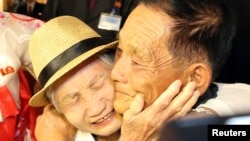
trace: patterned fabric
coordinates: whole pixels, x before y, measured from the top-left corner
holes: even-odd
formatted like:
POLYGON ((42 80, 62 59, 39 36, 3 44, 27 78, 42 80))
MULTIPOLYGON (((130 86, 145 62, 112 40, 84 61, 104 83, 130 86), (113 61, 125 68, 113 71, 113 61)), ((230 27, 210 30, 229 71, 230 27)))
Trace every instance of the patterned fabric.
POLYGON ((34 132, 35 123, 36 119, 36 113, 34 109, 27 104, 32 94, 30 90, 28 82, 24 73, 22 69, 24 68, 33 73, 32 65, 29 58, 28 45, 30 37, 35 30, 40 27, 43 23, 42 21, 34 18, 19 14, 12 13, 6 12, 0 12, 0 130, 0 134, 1 140, 6 141, 35 141, 34 132))
POLYGON ((1 139, 5 141, 35 141, 34 131, 35 127, 35 123, 37 115, 35 110, 27 104, 31 96, 31 92, 29 89, 28 81, 27 81, 23 72, 24 71, 20 69, 18 72, 19 76, 20 84, 19 82, 20 89, 19 90, 20 94, 20 98, 21 108, 18 107, 12 95, 12 94, 7 87, 8 86, 4 86, 0 87, 0 106, 2 118, 2 120, 0 123, 1 132, 0 133, 1 139))

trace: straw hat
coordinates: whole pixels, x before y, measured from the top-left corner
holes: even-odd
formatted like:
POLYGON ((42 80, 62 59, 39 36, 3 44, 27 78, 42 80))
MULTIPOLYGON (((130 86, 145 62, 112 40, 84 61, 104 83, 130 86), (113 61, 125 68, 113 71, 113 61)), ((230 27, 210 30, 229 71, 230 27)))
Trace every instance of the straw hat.
POLYGON ((30 99, 29 104, 34 107, 43 106, 50 102, 45 98, 45 91, 48 87, 65 74, 72 69, 85 60, 97 53, 105 49, 114 47, 117 45, 117 41, 107 41, 100 37, 96 32, 83 22, 75 17, 69 16, 61 16, 52 19, 44 24, 34 32, 30 40, 29 48, 30 58, 31 59, 35 75, 41 86, 41 90, 39 91, 30 99))

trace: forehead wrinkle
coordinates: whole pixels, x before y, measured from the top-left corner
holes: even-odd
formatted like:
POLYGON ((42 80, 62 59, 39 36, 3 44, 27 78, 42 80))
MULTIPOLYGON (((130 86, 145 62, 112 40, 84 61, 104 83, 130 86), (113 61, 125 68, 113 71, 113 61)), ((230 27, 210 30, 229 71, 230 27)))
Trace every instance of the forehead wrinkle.
MULTIPOLYGON (((166 36, 170 36, 170 27, 173 23, 173 20, 170 20, 170 17, 168 16, 163 12, 159 10, 155 11, 154 9, 150 10, 146 15, 140 13, 146 8, 143 6, 138 7, 140 8, 136 8, 136 10, 131 13, 122 29, 121 29, 119 37, 119 45, 120 47, 125 49, 130 47, 133 52, 133 53, 137 54, 140 52, 145 50, 145 48, 150 48, 153 46, 157 46, 153 48, 158 48, 157 44, 159 45, 158 41, 160 37, 166 36), (139 25, 135 27, 134 25, 139 25)), ((147 7, 147 11, 151 7, 147 7)), ((153 55, 148 51, 151 56, 153 55)), ((144 57, 144 53, 143 56, 141 57, 144 57)))
MULTIPOLYGON (((137 53, 138 48, 144 48, 148 46, 150 47, 154 46, 158 47, 159 44, 160 46, 159 39, 162 38, 170 36, 169 28, 168 27, 169 23, 166 23, 162 22, 162 25, 159 25, 159 22, 155 22, 154 20, 150 20, 147 24, 145 22, 138 20, 138 23, 135 24, 140 25, 140 26, 133 31, 131 33, 131 29, 130 32, 126 35, 134 38, 130 38, 130 46, 134 48, 132 50, 135 52, 133 53, 137 53)), ((165 38, 164 40, 161 41, 165 41, 165 38)))
POLYGON ((161 29, 159 25, 151 21, 150 22, 150 23, 145 24, 145 22, 137 23, 141 26, 136 29, 135 30, 134 32, 130 32, 131 36, 133 37, 131 41, 131 45, 137 47, 139 45, 143 45, 145 41, 150 44, 153 44, 153 42, 157 41, 158 37, 162 36, 164 33, 166 31, 161 29))
POLYGON ((142 29, 144 28, 138 28, 135 33, 130 33, 133 37, 130 41, 129 46, 131 46, 133 51, 133 53, 140 55, 140 57, 143 57, 147 51, 147 54, 151 54, 149 48, 153 47, 151 46, 155 46, 158 47, 155 45, 160 44, 156 42, 158 42, 158 38, 164 34, 164 30, 156 30, 152 29, 150 25, 146 25, 144 26, 147 30, 142 29), (143 54, 142 52, 143 50, 143 54))
POLYGON ((65 95, 63 96, 65 97, 70 96, 74 94, 81 93, 82 90, 87 88, 87 85, 85 83, 81 82, 78 82, 74 83, 71 85, 67 85, 71 87, 70 88, 66 90, 64 90, 65 95))

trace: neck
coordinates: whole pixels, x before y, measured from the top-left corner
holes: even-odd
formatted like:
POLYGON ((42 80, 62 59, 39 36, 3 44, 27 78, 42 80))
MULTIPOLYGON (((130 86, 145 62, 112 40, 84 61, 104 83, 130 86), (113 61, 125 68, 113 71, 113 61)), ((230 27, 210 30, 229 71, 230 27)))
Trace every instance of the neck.
POLYGON ((118 131, 108 136, 98 136, 98 141, 118 141, 120 136, 120 131, 118 131))

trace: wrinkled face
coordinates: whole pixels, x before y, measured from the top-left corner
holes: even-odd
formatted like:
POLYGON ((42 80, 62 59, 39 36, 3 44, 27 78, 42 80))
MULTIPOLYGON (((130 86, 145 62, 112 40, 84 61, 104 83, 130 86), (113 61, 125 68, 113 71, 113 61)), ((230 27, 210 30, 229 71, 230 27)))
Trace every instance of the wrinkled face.
POLYGON ((114 106, 117 112, 122 113, 129 107, 132 99, 136 94, 143 94, 146 103, 146 107, 152 103, 165 89, 167 89, 170 83, 177 79, 181 79, 183 70, 179 70, 173 67, 174 60, 170 54, 167 49, 166 42, 170 35, 169 29, 172 25, 170 17, 160 11, 156 11, 141 4, 131 13, 124 26, 120 32, 118 49, 117 50, 115 60, 115 64, 111 73, 111 77, 114 81, 115 91, 116 98, 115 96, 114 106))
POLYGON ((82 64, 55 83, 54 87, 52 88, 55 95, 55 101, 59 109, 65 116, 71 124, 82 131, 87 131, 99 135, 107 136, 113 133, 119 129, 121 125, 121 121, 119 115, 114 111, 112 103, 114 98, 114 89, 110 79, 110 75, 111 67, 99 59, 96 58, 92 60, 83 64, 82 64))

